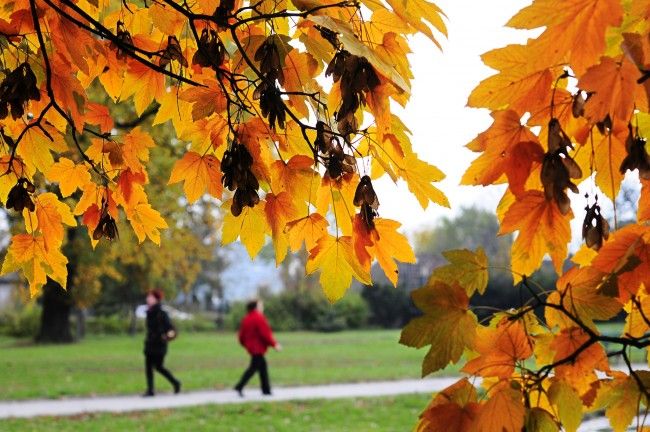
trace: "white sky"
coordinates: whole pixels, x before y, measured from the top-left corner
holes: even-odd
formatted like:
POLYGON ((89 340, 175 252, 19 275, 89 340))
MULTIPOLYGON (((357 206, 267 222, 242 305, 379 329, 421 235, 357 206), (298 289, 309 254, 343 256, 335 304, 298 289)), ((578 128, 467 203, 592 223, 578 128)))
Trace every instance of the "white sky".
POLYGON ((413 53, 410 58, 415 78, 412 84, 412 97, 402 118, 413 133, 412 141, 414 149, 422 159, 437 166, 448 176, 444 181, 436 184, 449 198, 451 209, 430 204, 425 212, 403 182, 397 186, 388 178, 377 181, 376 187, 380 200, 380 216, 401 221, 406 232, 411 232, 423 226, 432 225, 442 216, 451 216, 464 206, 478 206, 494 210, 503 192, 501 187, 477 187, 459 186, 461 176, 472 160, 478 155, 466 149, 465 145, 492 123, 488 111, 465 107, 467 99, 473 88, 483 79, 495 73, 481 62, 480 55, 486 51, 513 43, 524 43, 529 33, 504 27, 505 23, 521 8, 531 3, 531 0, 504 0, 497 2, 469 0, 436 0, 435 3, 447 14, 448 39, 439 39, 443 49, 442 53, 425 37, 414 37, 411 45, 413 53))

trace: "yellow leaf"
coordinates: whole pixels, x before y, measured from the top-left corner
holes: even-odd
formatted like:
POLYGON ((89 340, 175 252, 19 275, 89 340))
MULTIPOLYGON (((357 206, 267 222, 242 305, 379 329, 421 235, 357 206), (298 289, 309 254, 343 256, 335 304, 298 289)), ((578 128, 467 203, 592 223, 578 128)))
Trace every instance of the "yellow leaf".
POLYGON ((61 134, 51 127, 44 127, 53 139, 48 138, 38 127, 32 127, 25 133, 18 146, 16 152, 28 167, 30 171, 39 171, 46 174, 54 163, 54 160, 51 151, 64 151, 68 148, 63 141, 61 134))
POLYGON ((349 237, 336 237, 327 235, 320 238, 314 248, 309 251, 310 254, 306 266, 306 273, 311 274, 320 269, 320 276, 319 280, 326 296, 331 303, 341 299, 351 284, 353 276, 362 283, 367 284, 371 282, 369 273, 362 268, 353 252, 351 238, 349 237))
MULTIPOLYGON (((222 244, 225 245, 234 242, 238 237, 246 248, 251 259, 256 256, 265 244, 265 236, 271 231, 265 215, 263 202, 253 207, 245 207, 240 215, 236 217, 231 214, 233 213, 227 210, 223 222, 222 244)), ((229 208, 231 203, 225 203, 223 208, 229 208)))
POLYGON ((160 229, 169 228, 166 222, 159 212, 152 208, 150 204, 146 203, 139 203, 132 207, 126 207, 125 210, 127 218, 131 224, 138 240, 141 244, 148 236, 155 244, 160 245, 160 229))
POLYGON ((407 183, 409 189, 417 198, 421 206, 426 209, 430 201, 445 207, 449 207, 449 203, 447 198, 441 191, 430 183, 441 181, 445 176, 439 169, 417 158, 415 154, 412 153, 405 156, 403 168, 399 168, 399 174, 407 183))
POLYGON ((43 234, 44 244, 47 249, 58 248, 62 245, 65 234, 65 230, 63 224, 70 226, 76 226, 77 222, 68 206, 59 200, 55 194, 49 192, 34 196, 35 210, 37 225, 32 223, 31 227, 26 223, 27 228, 30 233, 37 229, 43 234))
POLYGON ((148 106, 155 100, 161 100, 165 94, 164 75, 136 61, 132 61, 128 70, 125 75, 121 94, 120 98, 124 100, 133 95, 136 113, 140 116, 148 106))
POLYGON ((265 213, 271 229, 275 252, 276 265, 280 264, 286 256, 289 245, 288 237, 284 230, 288 222, 296 219, 298 213, 293 204, 293 198, 288 192, 281 192, 277 195, 270 193, 266 195, 265 213))
POLYGON ((54 163, 47 172, 46 176, 48 180, 54 181, 59 183, 59 188, 63 197, 69 196, 78 189, 82 189, 86 184, 90 182, 91 178, 90 174, 86 165, 82 163, 80 164, 76 164, 72 161, 64 157, 61 157, 58 162, 54 163))
POLYGON ((555 380, 548 390, 548 394, 549 400, 553 405, 557 411, 559 419, 567 432, 576 432, 582 421, 583 409, 583 405, 579 395, 575 391, 572 387, 562 380, 555 380))
POLYGON ((47 275, 57 282, 65 289, 67 282, 67 258, 62 254, 58 248, 46 248, 43 236, 34 236, 30 234, 20 234, 12 237, 2 268, 1 273, 3 275, 22 269, 25 276, 29 282, 30 286, 30 293, 32 297, 36 297, 40 292, 41 287, 47 282, 47 275))
POLYGON ((324 217, 318 213, 313 213, 303 218, 298 219, 287 224, 287 229, 286 229, 289 239, 289 244, 292 252, 296 252, 299 251, 304 243, 308 251, 313 249, 316 245, 319 239, 326 235, 327 231, 328 223, 324 217))
POLYGON ((149 148, 155 147, 155 143, 150 134, 143 131, 140 127, 137 127, 131 131, 123 138, 122 152, 122 156, 124 160, 124 164, 134 172, 140 172, 145 170, 141 162, 145 162, 149 160, 149 148))
POLYGON ((402 331, 400 339, 400 343, 407 346, 418 348, 431 345, 422 365, 422 377, 445 367, 450 363, 455 363, 459 361, 464 349, 473 345, 476 333, 477 322, 476 317, 469 309, 469 300, 464 290, 456 283, 450 284, 440 281, 433 282, 412 292, 413 303, 425 314, 410 321, 402 331))
POLYGON ((182 181, 184 182, 183 188, 189 203, 192 204, 202 196, 207 189, 208 193, 216 198, 220 199, 223 191, 220 163, 218 159, 211 155, 202 156, 195 152, 190 151, 185 154, 182 159, 175 162, 168 184, 173 184, 182 181))
POLYGON ((376 258, 384 273, 394 286, 397 286, 399 271, 395 260, 406 263, 415 263, 416 259, 415 255, 406 237, 397 231, 401 225, 400 223, 389 219, 374 218, 374 228, 370 230, 369 237, 370 241, 367 250, 371 258, 376 258))

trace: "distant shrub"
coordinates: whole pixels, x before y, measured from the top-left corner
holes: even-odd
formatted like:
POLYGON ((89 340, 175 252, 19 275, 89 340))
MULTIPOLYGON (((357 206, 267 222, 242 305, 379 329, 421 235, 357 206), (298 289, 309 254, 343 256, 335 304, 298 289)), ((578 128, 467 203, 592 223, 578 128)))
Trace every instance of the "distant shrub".
POLYGON ((12 309, 5 312, 0 316, 0 333, 11 337, 28 338, 35 338, 40 328, 41 308, 35 304, 29 304, 17 309, 12 309))
MULTIPOLYGON (((366 303, 358 294, 350 293, 333 305, 328 302, 321 293, 299 293, 286 292, 264 299, 264 311, 274 331, 290 331, 305 330, 329 332, 361 328, 367 325, 369 311, 366 303)), ((237 329, 245 313, 245 303, 234 303, 230 313, 228 321, 232 329, 237 329)))

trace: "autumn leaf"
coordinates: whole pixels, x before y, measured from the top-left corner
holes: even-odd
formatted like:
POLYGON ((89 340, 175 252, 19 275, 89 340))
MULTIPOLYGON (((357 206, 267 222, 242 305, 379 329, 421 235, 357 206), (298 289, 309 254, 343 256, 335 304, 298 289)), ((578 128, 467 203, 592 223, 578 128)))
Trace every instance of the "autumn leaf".
POLYGON ((640 89, 636 82, 640 75, 637 67, 625 57, 618 59, 603 57, 598 65, 590 67, 578 82, 578 86, 583 90, 594 94, 587 101, 585 105, 585 115, 594 123, 604 120, 608 114, 612 120, 627 122, 630 118, 635 105, 635 98, 639 96, 645 97, 644 93, 638 94, 640 89))
POLYGON ((399 174, 407 183, 409 190, 415 195, 424 210, 428 207, 429 201, 445 207, 449 207, 449 203, 447 197, 437 188, 430 183, 441 181, 446 176, 436 167, 418 159, 415 154, 409 154, 404 159, 404 166, 409 168, 399 168, 399 174))
POLYGON ((68 197, 78 189, 82 189, 86 184, 90 182, 91 177, 87 167, 85 164, 76 164, 68 158, 61 157, 58 162, 54 163, 47 172, 46 176, 49 180, 54 181, 59 183, 59 188, 63 197, 68 197))
POLYGON ((480 409, 480 405, 477 401, 477 394, 476 390, 466 377, 438 393, 420 416, 419 422, 415 429, 418 432, 464 432, 470 430, 480 409))
POLYGON ((405 236, 401 234, 397 231, 401 225, 400 223, 389 219, 379 218, 374 218, 374 228, 370 230, 369 235, 370 240, 366 249, 372 258, 376 258, 385 275, 394 286, 397 286, 399 271, 395 260, 406 263, 416 263, 416 257, 405 236))
POLYGON ((122 99, 126 99, 132 96, 136 112, 139 116, 154 100, 160 100, 165 93, 164 80, 164 76, 152 69, 134 60, 125 74, 122 90, 120 97, 122 99))
POLYGON ((513 374, 517 362, 527 359, 533 354, 533 345, 522 322, 509 320, 505 317, 494 327, 479 327, 473 349, 479 356, 467 362, 461 370, 475 376, 507 378, 513 374))
POLYGON ((412 296, 414 303, 425 315, 412 319, 401 332, 400 343, 407 346, 418 348, 431 345, 422 365, 422 377, 445 367, 450 363, 458 363, 464 349, 473 345, 475 341, 477 322, 476 317, 469 309, 469 300, 464 290, 456 283, 449 285, 444 282, 436 280, 412 292, 412 296))
POLYGON ((475 426, 474 430, 477 432, 490 432, 521 431, 524 424, 525 414, 525 410, 520 391, 515 389, 520 385, 513 381, 512 384, 508 382, 502 382, 491 391, 489 398, 481 408, 475 422, 475 426))
POLYGON ((475 138, 467 147, 483 151, 483 154, 474 160, 461 179, 461 184, 481 185, 485 186, 497 183, 505 173, 511 190, 518 195, 522 193, 533 163, 542 163, 544 151, 537 138, 526 126, 521 124, 519 115, 511 110, 493 112, 494 122, 490 128, 475 138))
POLYGON ((67 270, 66 265, 68 261, 58 248, 46 248, 44 236, 34 236, 30 234, 19 234, 12 237, 0 274, 4 275, 22 269, 23 273, 29 282, 30 288, 30 295, 35 298, 40 292, 41 287, 46 283, 48 276, 57 282, 65 289, 67 284, 67 270))
MULTIPOLYGON (((621 311, 622 305, 617 299, 600 294, 597 288, 604 278, 604 274, 593 267, 578 268, 574 267, 557 280, 557 289, 547 299, 548 303, 558 305, 563 304, 571 313, 575 317, 580 319, 582 323, 597 331, 593 320, 608 320, 621 311)), ((572 327, 576 324, 563 313, 551 307, 547 307, 545 312, 547 323, 551 327, 556 325, 562 328, 572 327)))
POLYGON ((306 267, 306 273, 311 274, 320 269, 320 275, 319 280, 326 296, 330 302, 334 302, 338 300, 345 294, 351 283, 353 277, 362 283, 366 284, 370 283, 370 275, 360 265, 353 251, 351 237, 335 237, 331 235, 325 235, 318 240, 316 246, 309 251, 309 256, 306 267))
POLYGON ((546 253, 550 255, 557 271, 561 272, 562 266, 567 254, 567 245, 571 238, 571 232, 569 224, 572 214, 562 215, 555 202, 546 200, 543 193, 539 191, 528 191, 519 198, 510 207, 505 214, 499 233, 502 234, 519 231, 517 237, 512 246, 512 268, 515 284, 521 279, 521 275, 530 275, 537 269, 546 253))
POLYGON ((26 225, 28 232, 33 233, 37 228, 43 235, 43 242, 46 249, 58 248, 62 245, 65 234, 64 224, 68 226, 76 226, 77 222, 67 204, 61 202, 55 194, 49 192, 38 195, 34 198, 36 219, 35 221, 30 217, 26 217, 27 220, 26 225))
MULTIPOLYGON (((601 386, 594 404, 594 408, 599 409, 605 409, 605 415, 609 420, 614 432, 626 432, 637 414, 638 407, 644 398, 634 377, 619 372, 614 375, 614 379, 601 381, 601 386)), ((638 371, 637 373, 645 386, 650 381, 650 376, 647 371, 638 371)))
POLYGON ((253 207, 245 207, 240 215, 236 217, 229 210, 224 217, 223 223, 222 244, 226 245, 233 242, 239 238, 241 242, 246 248, 251 258, 257 255, 264 245, 266 235, 271 231, 264 212, 264 205, 261 203, 253 207))
POLYGON ((136 235, 136 236, 141 244, 147 237, 152 240, 155 244, 160 245, 161 240, 160 235, 160 229, 169 228, 165 220, 160 214, 159 212, 152 208, 150 204, 146 203, 139 203, 132 207, 126 207, 125 210, 127 218, 131 224, 136 235))
POLYGON ((113 129, 114 125, 113 119, 109 110, 106 106, 100 104, 94 103, 89 103, 86 107, 87 110, 84 117, 87 123, 99 126, 99 130, 102 132, 109 132, 113 129))
POLYGON ((206 155, 202 156, 195 152, 190 151, 185 154, 182 159, 176 161, 172 170, 168 184, 172 184, 184 181, 183 189, 190 205, 198 200, 207 190, 209 194, 216 198, 221 198, 223 187, 221 180, 221 171, 219 159, 212 155, 206 155))
POLYGON ((577 350, 587 343, 590 336, 581 329, 577 327, 563 329, 554 339, 550 347, 555 353, 553 361, 558 362, 568 358, 576 357, 572 361, 559 365, 555 369, 555 376, 560 379, 563 379, 581 394, 587 391, 591 383, 597 380, 595 371, 598 370, 606 372, 610 370, 609 365, 605 351, 600 343, 595 343, 591 344, 579 351, 577 350))
POLYGON ((538 53, 544 53, 552 63, 555 59, 567 61, 577 74, 582 74, 593 62, 597 61, 606 46, 605 35, 608 28, 621 24, 623 16, 623 9, 619 0, 569 0, 558 4, 556 0, 536 0, 529 6, 524 8, 507 22, 508 26, 520 29, 534 29, 542 27, 547 27, 538 39, 538 53))
POLYGON ((297 218, 298 212, 294 206, 292 196, 286 192, 280 192, 277 196, 271 193, 266 195, 266 204, 264 208, 267 220, 271 228, 272 237, 275 251, 275 255, 276 265, 279 265, 285 259, 289 245, 289 239, 285 231, 287 223, 297 218))
POLYGON ((557 411, 559 419, 568 432, 576 432, 582 421, 582 416, 583 406, 580 397, 572 387, 562 380, 555 380, 548 389, 548 394, 549 400, 553 405, 557 411))
POLYGON ((446 251, 441 254, 449 261, 449 264, 436 268, 430 278, 442 281, 456 281, 460 286, 464 288, 470 298, 477 290, 481 295, 484 293, 488 283, 488 260, 483 249, 480 246, 475 253, 467 249, 446 251))
POLYGON ((309 251, 315 247, 319 239, 326 235, 327 231, 328 223, 324 217, 318 213, 313 213, 303 218, 297 219, 288 223, 286 229, 288 235, 290 248, 292 252, 296 252, 300 250, 304 243, 306 248, 309 251))

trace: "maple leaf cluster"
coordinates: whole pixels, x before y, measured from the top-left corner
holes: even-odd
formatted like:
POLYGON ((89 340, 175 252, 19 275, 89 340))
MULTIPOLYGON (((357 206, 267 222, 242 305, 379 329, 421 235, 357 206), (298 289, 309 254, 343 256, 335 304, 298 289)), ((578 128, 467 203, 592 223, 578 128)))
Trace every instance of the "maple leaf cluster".
POLYGON ((462 372, 469 375, 435 396, 418 421, 417 431, 576 431, 585 414, 604 411, 614 431, 626 431, 638 414, 642 420, 648 413, 650 402, 650 374, 632 363, 631 351, 648 349, 650 266, 649 155, 646 139, 650 134, 648 71, 650 67, 650 1, 593 0, 535 0, 509 20, 508 27, 541 31, 522 45, 511 45, 484 53, 482 60, 496 72, 478 85, 469 96, 468 106, 490 110, 494 123, 466 146, 479 154, 462 177, 463 185, 507 185, 497 209, 501 234, 517 233, 511 249, 512 278, 531 300, 493 315, 489 322, 479 323, 470 305, 470 297, 486 289, 488 262, 483 250, 446 252, 450 264, 435 270, 427 284, 413 293, 414 302, 423 313, 403 329, 401 343, 414 347, 430 347, 422 366, 423 376, 462 360, 462 372), (600 204, 617 198, 624 178, 641 183, 636 219, 623 227, 616 226, 617 215, 604 213, 600 204), (567 264, 568 244, 571 239, 572 204, 586 207, 581 233, 585 243, 567 264), (530 277, 540 266, 547 255, 560 276, 555 287, 541 287, 530 277), (602 334, 597 322, 609 320, 624 314, 626 324, 621 334, 602 334), (610 358, 623 359, 623 371, 610 365, 610 358), (577 192, 582 183, 591 191, 584 198, 577 192), (485 389, 483 397, 475 388, 478 384, 485 389))
POLYGON ((148 238, 158 245, 166 239, 166 219, 148 201, 150 151, 157 145, 148 132, 151 126, 171 124, 181 156, 173 165, 168 184, 182 183, 188 206, 214 201, 226 210, 221 236, 224 244, 240 239, 253 258, 270 237, 279 265, 289 251, 308 250, 307 273, 318 272, 327 297, 333 301, 341 297, 354 279, 370 284, 370 268, 376 260, 394 284, 398 281, 397 261, 414 262, 415 256, 397 221, 384 219, 371 182, 384 175, 404 181, 424 208, 431 202, 447 206, 447 199, 433 184, 445 177, 438 169, 420 160, 412 150, 409 130, 391 110, 392 100, 404 105, 410 96, 409 34, 423 33, 438 46, 437 37, 446 33, 442 12, 430 1, 272 0, 202 0, 192 3, 163 0, 142 3, 81 0, 18 0, 0 5, 0 35, 3 71, 0 75, 0 201, 24 217, 24 232, 13 237, 1 272, 22 270, 36 296, 48 276, 65 287, 67 258, 62 254, 64 226, 86 225, 93 247, 100 241, 119 241, 119 227, 125 219, 141 242, 148 238), (135 114, 133 119, 116 118, 116 112, 135 114))

